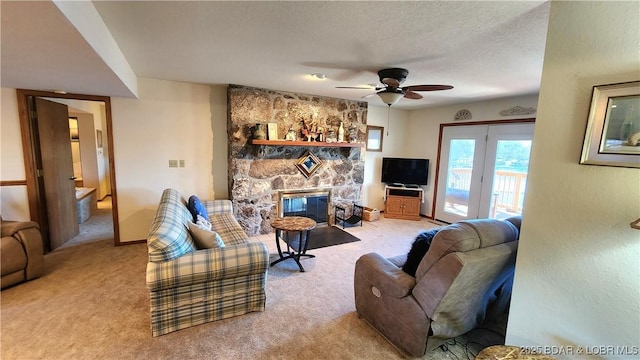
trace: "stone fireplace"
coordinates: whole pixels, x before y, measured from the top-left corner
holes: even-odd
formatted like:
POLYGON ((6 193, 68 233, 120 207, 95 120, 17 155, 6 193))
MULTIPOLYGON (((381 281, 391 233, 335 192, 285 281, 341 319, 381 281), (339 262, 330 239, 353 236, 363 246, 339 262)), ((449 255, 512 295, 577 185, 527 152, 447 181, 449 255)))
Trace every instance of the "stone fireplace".
MULTIPOLYGON (((341 147, 293 145, 252 145, 251 138, 257 124, 277 124, 278 139, 283 139, 290 128, 300 137, 304 122, 313 124, 326 130, 331 129, 337 131, 341 121, 345 129, 350 129, 356 134, 358 142, 364 143, 366 129, 367 103, 363 102, 298 94, 234 85, 229 85, 228 93, 229 192, 237 219, 249 236, 274 232, 270 225, 271 219, 278 216, 281 210, 280 199, 281 194, 299 194, 303 192, 314 192, 319 189, 330 189, 326 204, 327 223, 333 223, 334 205, 348 206, 360 200, 364 174, 364 161, 361 147, 341 147), (319 169, 307 177, 296 167, 296 163, 308 150, 323 162, 319 169)), ((302 205, 302 200, 294 200, 291 205, 294 209, 302 205)))

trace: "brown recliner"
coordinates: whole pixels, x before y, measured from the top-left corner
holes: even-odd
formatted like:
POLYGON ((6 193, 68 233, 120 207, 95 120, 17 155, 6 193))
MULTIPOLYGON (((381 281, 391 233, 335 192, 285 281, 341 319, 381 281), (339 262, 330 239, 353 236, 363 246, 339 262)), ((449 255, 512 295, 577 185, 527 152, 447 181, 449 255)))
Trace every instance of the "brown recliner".
POLYGON ((44 258, 43 243, 40 231, 39 226, 36 222, 29 221, 25 222, 19 221, 1 221, 0 263, 1 271, 1 289, 18 283, 36 278, 43 274, 44 266, 44 258))
POLYGON ((427 252, 418 266, 415 278, 400 269, 408 256, 403 255, 387 259, 375 253, 363 255, 356 263, 354 284, 356 309, 359 315, 397 347, 418 358, 449 339, 464 334, 488 320, 488 314, 500 314, 507 311, 511 290, 519 230, 519 219, 502 220, 482 219, 462 221, 444 227, 435 235, 427 252))

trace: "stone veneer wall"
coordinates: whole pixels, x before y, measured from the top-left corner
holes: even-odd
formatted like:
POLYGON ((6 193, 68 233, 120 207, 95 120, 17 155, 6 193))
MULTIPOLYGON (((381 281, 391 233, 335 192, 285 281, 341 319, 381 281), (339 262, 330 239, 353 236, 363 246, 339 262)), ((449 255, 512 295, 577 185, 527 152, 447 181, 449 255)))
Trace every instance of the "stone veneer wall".
POLYGON ((302 120, 309 121, 326 130, 332 127, 337 133, 341 121, 345 130, 345 141, 351 127, 357 128, 357 141, 364 144, 367 116, 367 103, 363 102, 292 93, 234 85, 229 85, 228 90, 229 181, 229 192, 237 219, 249 236, 273 232, 269 221, 277 215, 278 191, 331 187, 330 216, 333 220, 333 205, 338 204, 350 204, 360 199, 364 174, 364 162, 361 148, 254 145, 250 143, 256 124, 261 123, 267 133, 267 123, 278 123, 278 139, 283 139, 289 128, 295 129, 298 140, 301 136, 302 120), (309 150, 325 163, 307 179, 296 167, 296 161, 309 150))

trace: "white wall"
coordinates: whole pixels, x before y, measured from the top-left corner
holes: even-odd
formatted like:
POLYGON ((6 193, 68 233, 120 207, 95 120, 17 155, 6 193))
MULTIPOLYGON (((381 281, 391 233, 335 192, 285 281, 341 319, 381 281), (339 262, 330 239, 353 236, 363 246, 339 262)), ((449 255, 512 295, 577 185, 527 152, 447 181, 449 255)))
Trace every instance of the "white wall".
POLYGON ((434 182, 437 166, 438 145, 440 124, 447 123, 453 123, 455 115, 460 109, 468 109, 472 114, 472 119, 465 121, 455 121, 456 123, 463 122, 503 120, 529 118, 535 118, 537 114, 514 116, 501 116, 499 112, 518 106, 526 108, 536 108, 538 99, 537 95, 522 96, 462 104, 434 107, 410 112, 408 126, 410 130, 406 133, 407 157, 428 158, 430 162, 428 183, 425 187, 425 201, 421 206, 421 215, 432 216, 433 197, 435 188, 434 182))
POLYGON ((106 106, 104 103, 100 103, 99 107, 101 116, 101 124, 100 128, 104 132, 102 133, 103 139, 102 159, 98 159, 104 164, 104 175, 100 175, 101 182, 99 187, 104 191, 103 195, 107 196, 111 195, 111 184, 109 160, 108 156, 110 152, 109 144, 108 139, 108 131, 106 121, 106 106))
MULTIPOLYGON (((640 51, 640 2, 574 2, 552 1, 546 49, 528 184, 506 342, 513 345, 636 346, 640 345, 640 231, 631 229, 628 224, 640 216, 640 169, 579 165, 580 156, 593 86, 640 79, 639 55, 640 51)), ((612 350, 591 358, 613 358, 612 350)))
POLYGON ((211 110, 211 119, 213 130, 213 182, 215 197, 217 199, 229 199, 228 172, 228 147, 227 124, 227 85, 211 86, 211 94, 210 98, 211 110))
POLYGON ((112 114, 117 195, 121 242, 146 239, 154 215, 162 192, 166 188, 172 187, 180 191, 186 198, 195 193, 202 199, 212 199, 214 195, 213 185, 214 181, 212 164, 213 140, 214 133, 210 102, 210 94, 211 90, 210 86, 140 78, 138 83, 139 99, 112 98, 112 114), (169 168, 169 159, 185 161, 185 168, 169 168))
POLYGON ((98 166, 98 157, 96 141, 96 133, 94 123, 94 118, 93 114, 76 112, 69 108, 69 115, 72 116, 77 117, 78 121, 79 132, 80 162, 81 160, 83 186, 97 189, 97 194, 98 200, 102 198, 100 191, 100 184, 98 166))
POLYGON ((385 107, 368 105, 367 125, 380 126, 384 127, 383 141, 382 143, 383 147, 382 152, 365 151, 364 146, 362 149, 365 161, 364 178, 362 197, 362 204, 365 206, 382 210, 384 209, 384 185, 381 181, 381 169, 383 157, 403 157, 406 153, 406 148, 405 135, 407 131, 407 123, 409 116, 408 111, 385 107))
MULTIPOLYGON (((16 89, 2 88, 0 102, 0 179, 4 181, 19 180, 26 181, 26 175, 24 167, 24 159, 21 140, 21 134, 18 111, 16 89)), ((0 187, 0 213, 5 220, 29 220, 30 218, 26 185, 18 186, 4 186, 0 187)))

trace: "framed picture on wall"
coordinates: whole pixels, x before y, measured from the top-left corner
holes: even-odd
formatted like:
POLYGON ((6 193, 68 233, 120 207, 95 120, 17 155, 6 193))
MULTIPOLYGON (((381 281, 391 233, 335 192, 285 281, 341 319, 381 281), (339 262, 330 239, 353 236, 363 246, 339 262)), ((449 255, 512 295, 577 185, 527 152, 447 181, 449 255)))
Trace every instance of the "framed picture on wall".
POLYGON ((378 126, 367 126, 366 132, 367 140, 366 147, 366 151, 371 151, 380 152, 382 151, 383 137, 384 127, 378 126))
POLYGON ((278 124, 276 123, 269 123, 267 124, 268 134, 268 140, 278 140, 278 124))
POLYGON ((75 142, 79 141, 79 136, 78 121, 77 117, 70 117, 69 120, 70 133, 70 137, 71 141, 75 141, 75 142))
POLYGON ((594 86, 581 157, 581 164, 640 168, 640 81, 594 86))
POLYGON ((305 177, 307 178, 313 174, 323 163, 318 157, 309 151, 308 151, 297 161, 296 166, 305 177))

